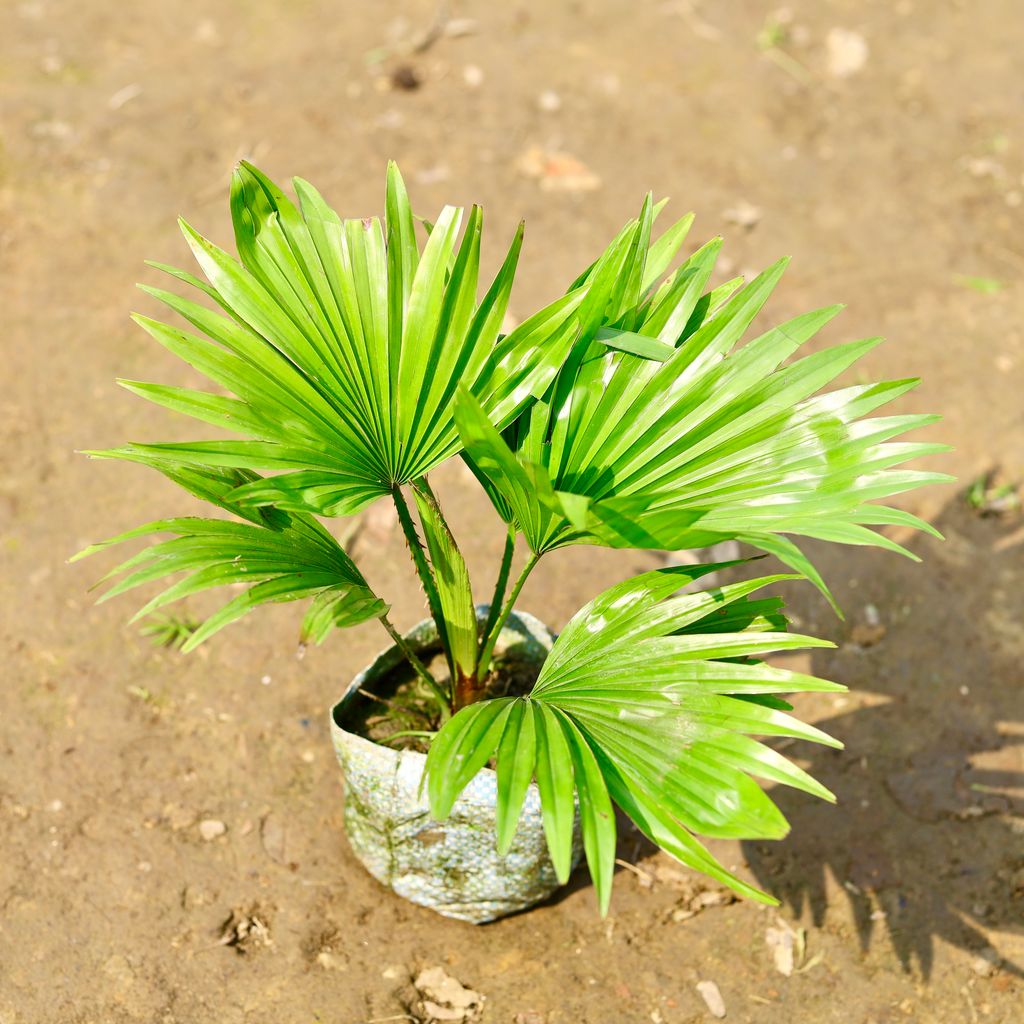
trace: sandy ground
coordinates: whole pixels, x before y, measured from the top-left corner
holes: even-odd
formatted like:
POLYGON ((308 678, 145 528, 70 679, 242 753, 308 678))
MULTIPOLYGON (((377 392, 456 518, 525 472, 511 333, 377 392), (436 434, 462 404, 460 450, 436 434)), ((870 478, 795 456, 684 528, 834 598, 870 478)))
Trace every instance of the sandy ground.
MULTIPOLYGON (((699 213, 694 243, 722 230, 732 271, 761 267, 785 252, 795 259, 769 310, 773 320, 840 299, 850 306, 828 337, 888 336, 866 365, 872 376, 924 376, 903 407, 946 414, 933 436, 957 446, 942 464, 966 483, 994 465, 1024 475, 1022 228, 1024 19, 1018 2, 792 2, 788 23, 757 2, 456 4, 452 30, 417 54, 408 51, 436 17, 432 4, 183 0, 178 3, 8 0, 0 6, 0 299, 4 371, 0 495, 5 712, 0 720, 0 1023, 325 1024, 418 1019, 412 977, 435 964, 485 995, 484 1020, 504 1024, 679 1024, 711 1018, 696 983, 716 982, 730 1021, 1013 1022, 1024 1019, 1023 549, 1021 519, 977 517, 954 487, 915 495, 907 505, 945 530, 946 543, 913 541, 924 564, 848 549, 820 555, 849 618, 840 624, 806 587, 791 593, 801 628, 837 639, 837 651, 797 663, 851 685, 852 694, 802 705, 848 744, 842 753, 798 751, 841 799, 838 809, 785 794, 795 833, 784 843, 717 849, 785 899, 782 912, 715 902, 694 916, 695 884, 626 835, 611 916, 600 921, 584 871, 555 903, 482 929, 444 920, 386 893, 353 861, 340 828, 340 781, 327 735, 326 708, 382 641, 371 624, 296 659, 297 609, 279 608, 232 628, 191 658, 155 648, 126 622, 131 602, 94 607, 85 589, 102 567, 64 563, 81 544, 192 505, 154 474, 125 465, 87 463, 73 449, 187 435, 190 427, 114 388, 114 375, 186 383, 188 373, 129 323, 146 257, 187 265, 176 214, 227 244, 226 179, 243 154, 280 178, 296 173, 315 181, 346 215, 379 211, 386 158, 398 158, 423 213, 449 200, 485 203, 492 266, 521 215, 529 226, 513 311, 523 315, 567 283, 651 190, 699 213), (778 972, 766 931, 803 928, 792 976, 778 972), (221 944, 231 914, 263 922, 271 943, 221 944), (419 87, 391 88, 388 76, 405 63, 419 87), (223 821, 225 834, 204 841, 198 822, 223 821)), ((651 553, 560 552, 531 579, 522 604, 557 626, 604 585, 657 563, 651 553)), ((482 592, 502 542, 493 514, 456 466, 440 482, 482 592)), ((355 555, 407 626, 423 612, 388 520, 368 521, 355 555)))

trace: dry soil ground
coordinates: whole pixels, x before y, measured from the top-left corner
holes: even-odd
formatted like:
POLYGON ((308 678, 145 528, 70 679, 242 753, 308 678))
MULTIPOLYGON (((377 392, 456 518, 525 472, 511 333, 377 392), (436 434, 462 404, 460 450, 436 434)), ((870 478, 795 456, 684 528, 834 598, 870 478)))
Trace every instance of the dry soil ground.
MULTIPOLYGON (((903 408, 945 413, 933 435, 957 446, 942 463, 965 483, 996 464, 1024 474, 1024 234, 1024 14, 1017 0, 794 1, 786 13, 752 1, 456 4, 449 30, 430 42, 433 5, 266 0, 5 0, 0 9, 0 239, 4 383, 0 424, 4 715, 0 719, 0 1022, 324 1023, 417 1019, 411 978, 434 964, 486 995, 485 1020, 504 1024, 703 1021, 710 1014, 695 984, 715 981, 730 1020, 757 1022, 1016 1022, 1024 1019, 1024 823, 1021 701, 1024 622, 1021 519, 977 517, 955 487, 915 496, 908 505, 944 529, 946 543, 914 541, 924 564, 846 549, 821 555, 849 619, 840 624, 806 587, 791 594, 801 625, 840 644, 811 667, 851 686, 851 695, 803 705, 847 743, 845 752, 808 755, 839 798, 839 808, 783 797, 796 829, 783 844, 718 849, 785 899, 781 914, 741 903, 701 905, 692 884, 627 836, 611 916, 600 921, 583 871, 560 901, 483 929, 444 920, 384 892, 352 859, 340 828, 340 782, 327 737, 326 708, 382 640, 369 625, 296 659, 296 609, 284 607, 234 627, 188 659, 154 647, 125 621, 131 602, 95 607, 85 591, 101 566, 64 564, 82 543, 191 506, 163 480, 129 465, 89 463, 72 450, 169 436, 188 427, 114 388, 113 376, 185 382, 186 373, 128 322, 147 257, 186 265, 176 214, 227 244, 226 185, 234 160, 247 154, 279 178, 296 172, 316 182, 346 215, 380 210, 385 159, 399 158, 419 210, 479 199, 487 209, 491 264, 521 215, 529 221, 526 250, 512 309, 520 315, 557 293, 652 189, 699 213, 695 240, 722 231, 734 272, 792 253, 793 265, 769 309, 774 320, 840 299, 850 306, 829 337, 889 336, 866 362, 872 375, 924 377, 903 408), (765 932, 780 919, 805 936, 792 976, 777 971, 765 932), (232 913, 267 927, 237 947, 220 943, 232 913), (223 821, 225 834, 205 841, 199 821, 223 821)), ((523 605, 558 625, 605 584, 656 563, 654 554, 573 551, 554 556, 526 588, 523 605)), ((372 515, 355 550, 371 581, 386 582, 401 624, 421 617, 421 600, 403 573, 404 553, 387 517, 372 515)), ((482 590, 502 541, 490 509, 456 467, 440 481, 482 590)))

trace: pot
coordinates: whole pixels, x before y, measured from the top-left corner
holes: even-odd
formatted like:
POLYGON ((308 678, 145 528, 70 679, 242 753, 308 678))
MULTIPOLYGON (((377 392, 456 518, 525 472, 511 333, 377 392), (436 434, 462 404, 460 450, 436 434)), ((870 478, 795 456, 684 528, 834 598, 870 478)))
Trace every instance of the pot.
MULTIPOLYGON (((331 713, 332 740, 345 780, 344 810, 346 831, 353 852, 373 876, 405 898, 448 917, 480 924, 527 908, 549 897, 560 886, 547 850, 536 783, 530 784, 512 847, 504 857, 496 849, 496 772, 486 767, 479 772, 457 800, 446 822, 432 820, 423 783, 426 754, 412 750, 398 750, 373 742, 346 727, 346 714, 359 690, 372 692, 406 660, 398 647, 393 646, 384 651, 353 680, 331 713)), ((541 622, 525 612, 513 612, 499 635, 494 654, 497 672, 539 668, 550 651, 555 635, 541 622)), ((406 642, 425 661, 441 650, 434 621, 426 619, 405 635, 406 642)), ((573 865, 581 856, 578 821, 574 836, 573 865)), ((486 619, 487 605, 476 608, 479 623, 486 619)))

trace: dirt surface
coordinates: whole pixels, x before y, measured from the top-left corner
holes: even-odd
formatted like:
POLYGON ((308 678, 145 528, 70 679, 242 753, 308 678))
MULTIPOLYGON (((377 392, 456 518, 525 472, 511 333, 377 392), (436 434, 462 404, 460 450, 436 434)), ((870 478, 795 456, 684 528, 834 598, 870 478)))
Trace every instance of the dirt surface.
MULTIPOLYGON (((783 843, 715 847, 786 900, 781 912, 721 899, 624 834, 612 914, 601 921, 584 871, 555 903, 482 929, 448 921, 392 897, 353 861, 341 829, 340 777, 328 742, 327 708, 383 642, 370 624, 296 658, 297 608, 278 608, 231 628, 190 658, 154 647, 127 623, 131 600, 95 607, 85 591, 102 566, 64 564, 83 543, 194 506, 156 475, 127 465, 89 463, 72 449, 188 435, 194 428, 114 388, 114 376, 185 383, 189 374, 127 321, 130 308, 155 311, 132 287, 147 258, 189 265, 176 214, 226 245, 228 172, 244 154, 278 178, 302 173, 349 216, 381 210, 385 159, 397 157, 424 214, 448 200, 485 203, 491 266, 522 215, 529 230, 513 311, 521 316, 564 286, 652 190, 699 214, 693 243, 722 231, 733 273, 795 257, 768 311, 773 321, 840 299, 850 306, 827 337, 888 336, 865 362, 871 375, 925 377, 902 408, 946 414, 932 435, 957 446, 941 463, 966 483, 995 464, 1024 475, 1022 19, 1019 2, 792 2, 788 22, 757 2, 455 4, 448 32, 430 42, 431 4, 186 0, 119 5, 106 0, 8 0, 0 6, 0 244, 4 371, 0 495, 5 712, 0 720, 0 1022, 327 1023, 420 1019, 414 979, 436 965, 484 997, 482 1019, 503 1024, 679 1024, 712 1018, 757 1022, 1015 1022, 1024 1019, 1023 527, 1020 518, 979 518, 953 487, 915 495, 907 506, 941 526, 947 542, 912 541, 924 564, 846 549, 820 555, 849 619, 840 624, 805 586, 791 594, 801 627, 838 640, 836 652, 793 661, 852 686, 850 695, 801 704, 847 744, 842 753, 796 750, 839 795, 838 808, 783 794, 795 832, 783 843)), ((559 552, 532 577, 521 603, 556 626, 606 584, 658 563, 652 553, 559 552)), ((483 596, 503 541, 494 514, 456 465, 438 481, 483 596)), ((356 547, 356 558, 406 626, 423 616, 391 520, 374 510, 356 547)))

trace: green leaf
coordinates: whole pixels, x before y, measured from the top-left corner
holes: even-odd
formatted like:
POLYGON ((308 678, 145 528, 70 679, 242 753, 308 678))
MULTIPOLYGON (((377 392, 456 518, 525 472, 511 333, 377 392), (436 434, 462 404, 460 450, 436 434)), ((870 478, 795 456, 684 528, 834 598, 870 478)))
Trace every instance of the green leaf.
POLYGON ((460 390, 457 398, 455 415, 462 442, 476 472, 487 479, 501 496, 518 528, 522 531, 533 551, 540 554, 555 542, 564 528, 558 501, 539 467, 517 461, 498 431, 490 424, 481 406, 468 391, 460 390))
MULTIPOLYGON (((808 576, 831 601, 825 583, 792 538, 810 537, 903 550, 871 527, 886 524, 877 512, 863 512, 866 505, 948 477, 902 470, 903 462, 942 450, 941 446, 892 444, 891 437, 935 421, 927 416, 869 417, 873 409, 904 394, 916 381, 892 381, 818 393, 872 349, 878 338, 841 344, 789 361, 842 308, 834 306, 798 316, 741 345, 742 336, 777 284, 787 261, 780 261, 737 291, 737 281, 706 291, 721 239, 709 241, 658 284, 674 239, 649 245, 649 202, 639 218, 630 222, 572 288, 587 293, 580 308, 581 336, 553 386, 503 438, 471 423, 468 410, 457 419, 470 462, 502 517, 517 524, 536 553, 573 543, 663 549, 693 549, 732 539, 753 543, 808 576)), ((902 525, 924 528, 920 520, 904 519, 902 525)))
POLYGON ((620 331, 610 328, 601 328, 596 333, 596 339, 604 343, 608 348, 630 353, 634 355, 664 363, 676 351, 672 346, 656 339, 632 332, 620 331))
POLYGON ((771 576, 683 594, 679 589, 724 566, 708 565, 655 570, 613 586, 579 611, 558 637, 529 697, 512 701, 499 742, 490 725, 510 705, 487 700, 468 709, 494 707, 448 723, 439 733, 428 760, 429 784, 443 794, 433 808, 442 811, 472 776, 461 768, 469 751, 474 751, 473 766, 482 765, 498 745, 500 843, 507 850, 531 772, 537 781, 549 849, 560 880, 570 871, 576 794, 583 842, 602 913, 607 909, 615 856, 614 802, 651 838, 672 855, 754 899, 772 900, 722 868, 694 837, 781 839, 789 825, 754 776, 833 800, 827 789, 756 737, 776 736, 840 745, 825 733, 792 717, 780 693, 842 690, 836 684, 763 664, 760 657, 772 651, 830 645, 821 640, 784 633, 779 599, 750 599, 762 587, 793 576, 771 576))
POLYGON ((388 165, 385 227, 376 219, 342 220, 308 183, 296 179, 297 206, 259 170, 243 161, 231 180, 231 212, 240 263, 183 222, 185 237, 210 284, 172 268, 161 268, 216 302, 224 315, 163 290, 145 289, 189 320, 200 333, 190 334, 141 316, 137 320, 159 341, 233 397, 141 382, 125 382, 135 394, 240 436, 242 440, 117 449, 107 455, 126 457, 133 453, 201 469, 239 467, 280 473, 236 492, 236 503, 328 515, 351 515, 397 486, 415 481, 461 448, 452 410, 457 386, 475 394, 489 422, 503 429, 531 398, 548 388, 578 333, 577 311, 584 294, 564 296, 500 338, 522 239, 520 227, 500 270, 481 301, 477 297, 482 221, 480 209, 471 210, 460 242, 461 209, 444 209, 420 254, 409 199, 396 165, 388 165))
POLYGON ((586 856, 602 916, 608 912, 615 864, 616 834, 614 811, 605 781, 592 749, 570 716, 562 714, 561 720, 570 748, 579 800, 582 837, 586 856))
POLYGON ((441 612, 445 621, 448 649, 456 673, 463 678, 470 678, 475 674, 478 649, 477 623, 468 571, 466 564, 436 500, 423 480, 414 485, 413 491, 422 526, 437 589, 441 612))
POLYGON ((960 285, 984 294, 995 294, 1001 291, 1006 286, 1000 281, 990 277, 966 275, 955 275, 954 280, 960 285))
POLYGON ((528 788, 533 776, 536 760, 536 734, 534 714, 530 704, 524 699, 519 699, 512 704, 498 748, 497 761, 497 847, 500 854, 505 855, 510 848, 518 823, 528 788))
MULTIPOLYGON (((107 574, 105 581, 120 577, 105 593, 101 601, 152 582, 180 576, 143 606, 136 619, 192 594, 232 584, 245 584, 248 588, 203 622, 182 647, 187 652, 221 629, 263 603, 314 598, 303 634, 320 642, 332 628, 353 625, 385 613, 388 606, 373 593, 347 553, 323 527, 310 517, 271 510, 252 514, 248 523, 195 517, 157 520, 82 550, 76 559, 128 540, 159 533, 173 533, 174 537, 146 547, 107 574)), ((254 482, 254 474, 241 471, 215 471, 157 466, 192 492, 232 512, 247 512, 234 506, 230 496, 240 481, 254 482)))
POLYGON ((498 698, 468 705, 452 717, 434 738, 429 751, 426 766, 428 781, 427 789, 433 818, 442 820, 448 816, 459 794, 494 754, 501 736, 514 699, 510 698, 498 698))
POLYGON ((536 778, 541 800, 543 825, 551 857, 559 881, 563 883, 568 880, 572 865, 572 850, 575 814, 574 791, 575 787, 574 764, 569 746, 559 718, 553 709, 538 701, 530 701, 534 719, 536 751, 536 778))

